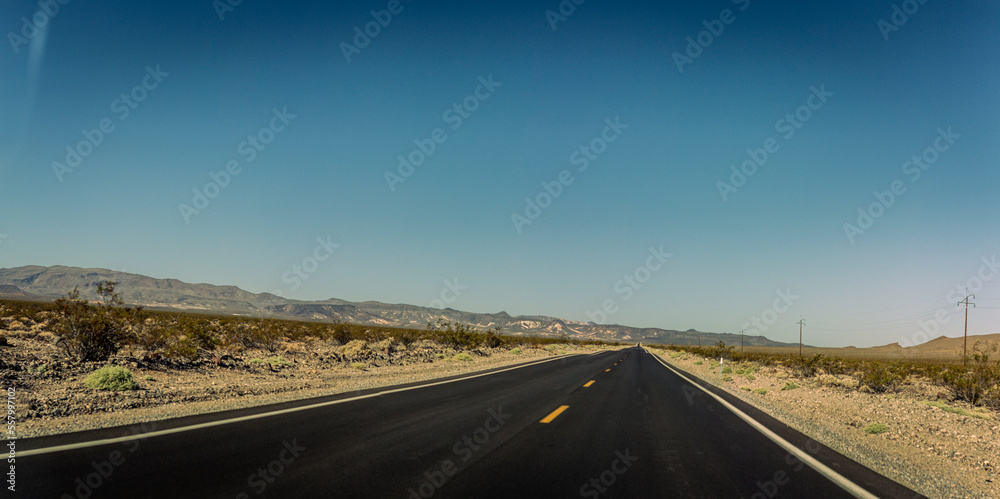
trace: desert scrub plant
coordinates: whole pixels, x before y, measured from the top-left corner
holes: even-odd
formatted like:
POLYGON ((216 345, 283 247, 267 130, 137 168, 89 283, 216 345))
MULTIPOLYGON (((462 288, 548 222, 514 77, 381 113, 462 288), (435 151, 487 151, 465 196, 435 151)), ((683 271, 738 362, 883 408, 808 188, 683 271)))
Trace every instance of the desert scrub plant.
POLYGON ((974 405, 980 404, 990 406, 994 408, 1000 408, 1000 362, 990 360, 990 353, 996 353, 997 349, 995 345, 990 349, 982 349, 977 341, 972 357, 972 362, 965 366, 953 366, 940 372, 940 381, 954 392, 956 398, 974 405))
POLYGON ((865 433, 872 434, 880 434, 888 431, 888 426, 882 423, 870 423, 864 427, 865 433))
POLYGON ((728 382, 732 381, 734 377, 727 375, 723 377, 723 381, 728 382))
POLYGON ((67 355, 81 362, 90 361, 103 361, 119 351, 124 340, 123 331, 124 314, 121 307, 123 303, 118 293, 114 289, 115 282, 107 281, 98 284, 97 291, 102 300, 98 306, 91 305, 86 299, 80 298, 78 287, 65 296, 55 301, 58 313, 55 330, 63 338, 59 344, 67 355))
POLYGON ((790 381, 785 383, 781 390, 791 390, 799 388, 799 386, 798 385, 790 381))
POLYGON ((744 387, 741 387, 741 390, 749 392, 751 391, 751 388, 746 386, 742 386, 744 387))
POLYGON ((364 363, 360 362, 352 362, 349 367, 351 367, 358 370, 363 370, 368 366, 364 363))
POLYGON ((182 335, 171 342, 168 346, 163 349, 164 356, 175 360, 190 361, 196 360, 199 356, 198 342, 186 336, 182 335))
POLYGON ((695 362, 692 364, 697 365, 703 365, 703 361, 699 361, 701 360, 695 362))
POLYGON ((92 389, 110 390, 115 391, 130 390, 134 390, 139 388, 135 382, 131 372, 124 368, 116 366, 105 366, 94 371, 83 380, 85 386, 92 389))
POLYGON ((516 347, 512 349, 511 348, 510 353, 517 355, 521 355, 522 353, 522 351, 520 347, 516 347))
POLYGON ((764 388, 758 388, 753 390, 753 393, 762 395, 766 395, 768 392, 768 390, 764 388))
POLYGON ((473 357, 467 353, 463 353, 456 354, 453 358, 454 360, 463 361, 472 361, 473 357))
POLYGON ((731 374, 733 371, 731 367, 729 366, 725 366, 721 371, 722 374, 731 374))
POLYGON ((905 369, 896 364, 882 361, 872 361, 863 363, 859 365, 859 369, 856 373, 860 387, 866 387, 873 392, 878 393, 895 392, 900 384, 905 380, 908 374, 905 369))
POLYGON ((938 408, 944 411, 964 416, 987 420, 992 419, 989 413, 978 411, 971 411, 958 407, 949 406, 943 402, 937 401, 920 401, 922 403, 929 406, 938 408))

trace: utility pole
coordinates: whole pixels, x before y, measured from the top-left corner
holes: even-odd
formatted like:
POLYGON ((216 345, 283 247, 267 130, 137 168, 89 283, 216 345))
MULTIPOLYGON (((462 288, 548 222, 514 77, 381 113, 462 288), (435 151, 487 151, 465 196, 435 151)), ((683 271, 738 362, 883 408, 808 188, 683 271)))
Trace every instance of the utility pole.
POLYGON ((743 354, 744 348, 744 331, 745 330, 741 329, 741 354, 743 354))
POLYGON ((804 319, 799 318, 801 320, 797 322, 800 326, 799 350, 799 357, 803 356, 802 355, 802 328, 804 324, 804 319))
POLYGON ((968 310, 970 303, 974 308, 976 304, 968 302, 970 298, 975 298, 975 295, 968 294, 968 289, 966 287, 967 295, 963 301, 958 302, 959 307, 960 306, 965 303, 965 322, 963 338, 963 365, 967 365, 967 340, 968 318, 968 310))

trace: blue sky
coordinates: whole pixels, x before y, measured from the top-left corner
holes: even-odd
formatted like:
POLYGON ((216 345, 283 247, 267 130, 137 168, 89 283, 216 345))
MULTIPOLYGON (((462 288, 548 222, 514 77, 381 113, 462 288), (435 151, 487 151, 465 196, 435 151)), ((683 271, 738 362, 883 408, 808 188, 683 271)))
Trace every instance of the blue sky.
POLYGON ((913 343, 962 333, 958 294, 971 285, 980 306, 969 315, 970 333, 1000 333, 1000 279, 997 275, 1000 129, 999 6, 977 2, 948 3, 847 2, 584 2, 571 12, 558 2, 270 2, 251 0, 221 11, 207 1, 146 4, 71 2, 45 13, 37 2, 0 2, 0 118, 0 268, 33 264, 96 267, 280 293, 285 297, 446 305, 460 310, 547 315, 629 325, 722 332, 755 331, 777 340, 795 341, 803 317, 807 343, 832 346, 913 343), (400 171, 400 155, 423 163, 400 171), (82 160, 72 169, 67 146, 82 160))

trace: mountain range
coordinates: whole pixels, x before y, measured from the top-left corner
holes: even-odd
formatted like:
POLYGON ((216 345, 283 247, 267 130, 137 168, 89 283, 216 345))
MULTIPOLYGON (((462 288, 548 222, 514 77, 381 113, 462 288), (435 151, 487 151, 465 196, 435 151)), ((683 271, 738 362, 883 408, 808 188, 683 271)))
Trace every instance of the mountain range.
MULTIPOLYGON (((378 326, 422 328, 440 319, 467 324, 479 329, 498 327, 506 334, 554 337, 564 336, 574 339, 672 344, 713 344, 722 340, 731 345, 740 345, 741 337, 737 334, 702 332, 691 329, 684 331, 599 324, 544 316, 512 316, 505 312, 491 313, 466 312, 447 308, 441 309, 402 304, 388 304, 375 301, 351 302, 334 298, 320 301, 307 301, 287 299, 270 293, 252 293, 234 286, 222 286, 210 284, 193 284, 174 279, 162 279, 105 269, 58 266, 24 266, 0 269, 0 299, 27 300, 52 300, 65 295, 77 287, 83 297, 95 300, 98 282, 116 281, 116 289, 126 304, 143 306, 150 309, 208 313, 224 315, 267 317, 311 321, 331 321, 378 326)), ((793 344, 773 341, 761 336, 745 336, 742 340, 747 346, 793 346, 793 344)))

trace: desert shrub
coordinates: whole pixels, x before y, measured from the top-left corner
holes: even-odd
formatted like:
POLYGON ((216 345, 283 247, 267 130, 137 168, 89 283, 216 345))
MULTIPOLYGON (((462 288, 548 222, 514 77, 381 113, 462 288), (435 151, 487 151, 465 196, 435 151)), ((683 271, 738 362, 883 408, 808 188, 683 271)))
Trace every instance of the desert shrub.
POLYGON ((859 387, 866 387, 875 393, 895 392, 900 384, 905 380, 908 375, 907 370, 898 364, 881 361, 873 361, 860 364, 856 373, 858 379, 859 387))
POLYGON ((198 342, 187 336, 183 335, 176 338, 163 349, 164 356, 172 359, 188 361, 196 360, 199 356, 199 346, 198 342))
POLYGON ((727 346, 724 341, 718 341, 715 346, 708 348, 709 352, 711 358, 732 358, 735 352, 735 347, 731 346, 727 346))
POLYGON ((781 390, 791 390, 799 388, 800 387, 796 384, 792 382, 786 382, 786 383, 782 388, 781 390))
POLYGON ((730 366, 726 366, 722 368, 721 373, 724 374, 729 374, 733 372, 732 368, 730 366))
POLYGON ((521 355, 522 353, 522 349, 518 347, 516 347, 512 349, 511 348, 510 353, 517 355, 521 355))
POLYGON ((129 370, 116 366, 106 366, 96 370, 86 377, 83 382, 86 387, 93 389, 110 390, 117 391, 138 389, 138 386, 133 379, 132 374, 129 370))
POLYGON ((454 360, 465 361, 471 361, 473 360, 472 356, 467 353, 462 353, 456 354, 453 358, 454 360))
POLYGON ((753 392, 754 393, 762 395, 766 395, 768 392, 768 390, 764 388, 756 388, 758 389, 754 389, 753 392))
POLYGON ((439 319, 436 325, 428 324, 429 329, 435 332, 438 341, 444 345, 456 349, 471 349, 477 347, 480 343, 482 335, 469 326, 461 323, 452 323, 445 319, 439 319))
POLYGON ((991 360, 990 353, 996 353, 997 349, 995 345, 989 349, 984 349, 977 343, 974 347, 974 352, 968 365, 964 366, 952 366, 941 371, 938 375, 940 380, 944 385, 952 390, 956 398, 974 405, 979 404, 1000 409, 1000 362, 991 360))
POLYGON ((797 357, 788 358, 788 366, 794 371, 797 376, 808 378, 816 375, 820 369, 824 366, 824 356, 821 354, 817 354, 811 358, 797 357))
POLYGON ((148 313, 142 310, 142 307, 137 307, 127 314, 128 325, 128 342, 133 345, 151 353, 159 352, 168 346, 174 337, 174 332, 163 322, 150 317, 148 313))
POLYGON ((121 306, 123 302, 114 290, 114 282, 107 281, 98 284, 98 293, 102 300, 98 306, 91 305, 86 299, 80 298, 80 291, 76 288, 66 296, 56 300, 58 315, 54 330, 63 337, 59 344, 67 355, 79 361, 102 361, 119 351, 126 338, 124 334, 125 312, 121 306))
POLYGON ((864 431, 869 434, 880 434, 888 431, 887 425, 880 423, 870 423, 864 427, 864 431))

